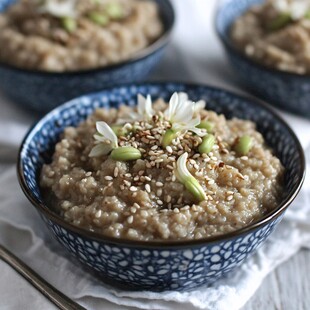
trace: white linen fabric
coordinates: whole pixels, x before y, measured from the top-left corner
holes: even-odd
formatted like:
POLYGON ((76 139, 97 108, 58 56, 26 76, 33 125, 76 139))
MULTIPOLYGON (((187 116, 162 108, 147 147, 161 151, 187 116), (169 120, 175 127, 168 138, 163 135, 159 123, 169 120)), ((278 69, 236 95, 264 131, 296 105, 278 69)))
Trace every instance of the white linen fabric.
MULTIPOLYGON (((243 265, 227 277, 208 287, 202 287, 194 291, 182 293, 174 292, 155 293, 151 292, 132 292, 122 291, 105 285, 88 274, 77 261, 69 257, 49 234, 39 216, 21 192, 17 180, 15 170, 15 160, 21 139, 35 117, 6 100, 0 93, 0 202, 0 242, 8 248, 52 284, 88 309, 121 309, 131 307, 143 309, 228 309, 232 310, 241 308, 255 292, 267 274, 298 251, 302 247, 310 247, 310 177, 306 178, 305 184, 300 194, 286 214, 282 222, 263 247, 243 265)), ((241 92, 235 80, 234 75, 227 63, 222 50, 214 32, 212 23, 216 0, 175 0, 174 3, 178 17, 172 41, 168 48, 164 59, 152 78, 156 80, 178 80, 211 84, 241 92)), ((57 309, 4 263, 0 261, 1 274, 0 281, 0 309, 57 309)), ((306 151, 308 169, 310 169, 310 121, 281 112, 283 116, 291 125, 299 137, 306 151)))

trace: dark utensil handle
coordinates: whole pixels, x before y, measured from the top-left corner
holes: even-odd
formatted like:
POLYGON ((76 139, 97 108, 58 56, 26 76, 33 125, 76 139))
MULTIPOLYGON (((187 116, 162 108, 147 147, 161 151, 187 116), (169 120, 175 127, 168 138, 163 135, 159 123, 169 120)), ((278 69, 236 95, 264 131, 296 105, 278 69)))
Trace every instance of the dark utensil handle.
POLYGON ((87 310, 78 304, 62 293, 46 281, 18 258, 5 248, 0 245, 0 258, 11 266, 15 270, 20 274, 30 283, 36 288, 52 302, 61 310, 87 310))

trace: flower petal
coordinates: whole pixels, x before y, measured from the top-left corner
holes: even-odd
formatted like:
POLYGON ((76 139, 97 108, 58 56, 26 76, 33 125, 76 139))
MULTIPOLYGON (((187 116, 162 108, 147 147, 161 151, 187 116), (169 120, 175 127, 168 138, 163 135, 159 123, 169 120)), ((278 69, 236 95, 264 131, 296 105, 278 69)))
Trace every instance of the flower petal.
POLYGON ((199 113, 201 110, 205 109, 206 105, 206 102, 203 100, 199 100, 199 101, 195 103, 194 107, 194 111, 195 113, 199 113))
POLYGON ((109 125, 105 122, 101 121, 102 122, 96 122, 96 126, 97 130, 106 140, 110 140, 111 141, 111 145, 113 148, 118 147, 118 139, 116 135, 109 125))
POLYGON ((185 181, 187 178, 192 176, 188 170, 186 164, 188 156, 188 154, 189 153, 185 152, 178 158, 177 163, 177 176, 179 177, 179 181, 182 183, 185 182, 185 181))
POLYGON ((150 120, 154 114, 155 114, 153 109, 152 108, 152 103, 151 96, 147 94, 147 98, 146 98, 140 94, 138 94, 138 102, 137 106, 138 114, 140 115, 140 119, 143 120, 143 119, 150 120))
POLYGON ((110 144, 106 144, 100 143, 92 148, 91 152, 89 153, 89 157, 97 157, 99 156, 108 154, 112 149, 111 145, 110 144))

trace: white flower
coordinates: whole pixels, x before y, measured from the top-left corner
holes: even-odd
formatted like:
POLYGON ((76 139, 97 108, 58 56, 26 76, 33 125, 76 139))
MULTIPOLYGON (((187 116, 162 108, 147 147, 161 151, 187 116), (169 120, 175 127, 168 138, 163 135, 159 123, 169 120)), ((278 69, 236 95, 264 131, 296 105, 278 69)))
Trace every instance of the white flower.
POLYGON ((199 100, 199 101, 195 103, 194 107, 194 111, 195 113, 199 113, 200 111, 205 109, 206 105, 206 102, 203 100, 199 100))
POLYGON ((117 137, 114 132, 109 125, 105 122, 96 122, 96 128, 98 132, 98 133, 93 136, 96 140, 95 144, 96 143, 97 145, 93 147, 89 155, 91 157, 95 157, 108 154, 112 149, 118 148, 118 141, 117 137))
POLYGON ((272 2, 273 7, 279 12, 282 13, 289 13, 291 17, 293 20, 297 20, 303 18, 306 13, 310 8, 310 1, 308 0, 277 0, 272 2))
POLYGON ((148 94, 146 98, 140 94, 137 95, 138 99, 137 110, 140 117, 144 120, 151 120, 153 115, 155 114, 154 110, 152 108, 152 102, 150 94, 149 96, 148 94))
MULTIPOLYGON (((206 133, 206 131, 202 129, 196 128, 200 123, 200 116, 198 115, 195 117, 194 115, 196 111, 195 108, 195 103, 189 100, 186 94, 182 93, 174 93, 170 100, 168 109, 166 110, 164 114, 166 118, 172 125, 172 130, 177 132, 184 131, 191 131, 195 133, 200 136, 204 136, 206 133)), ((197 108, 201 108, 201 101, 197 107, 197 108)))
POLYGON ((76 9, 76 0, 63 0, 59 1, 55 0, 44 0, 42 5, 39 6, 39 12, 44 13, 57 17, 68 17, 75 18, 77 14, 76 9))
POLYGON ((148 96, 146 98, 140 94, 138 94, 137 97, 137 113, 135 112, 130 112, 130 114, 126 115, 118 120, 117 123, 119 124, 123 124, 128 122, 130 123, 136 121, 140 121, 144 120, 149 121, 151 120, 153 115, 155 115, 155 112, 152 107, 152 100, 150 95, 146 95, 148 96))

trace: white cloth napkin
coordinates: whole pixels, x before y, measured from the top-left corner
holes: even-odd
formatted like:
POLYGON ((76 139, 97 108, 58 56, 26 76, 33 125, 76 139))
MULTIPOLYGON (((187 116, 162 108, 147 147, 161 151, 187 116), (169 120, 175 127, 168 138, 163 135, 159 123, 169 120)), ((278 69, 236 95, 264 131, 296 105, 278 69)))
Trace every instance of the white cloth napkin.
MULTIPOLYGON (((202 287, 195 291, 182 293, 174 292, 159 293, 145 292, 131 292, 121 291, 105 285, 89 275, 76 260, 68 256, 50 235, 36 212, 20 191, 16 177, 15 164, 9 163, 15 159, 18 146, 27 128, 34 119, 33 115, 19 109, 0 95, 0 236, 0 242, 6 246, 57 288, 89 309, 120 309, 120 306, 135 307, 143 309, 197 309, 232 310, 241 308, 255 292, 267 274, 298 251, 302 247, 310 247, 310 180, 309 175, 300 194, 288 211, 279 227, 259 251, 242 266, 227 277, 208 287, 202 287)), ((152 78, 156 79, 179 80, 211 84, 239 91, 233 74, 226 61, 222 50, 213 31, 212 22, 216 0, 191 0, 175 0, 174 2, 178 16, 175 33, 164 60, 152 78)), ((56 309, 50 303, 0 260, 1 275, 0 280, 0 309, 56 309)), ((310 121, 281 112, 297 133, 307 153, 307 163, 310 170, 310 121)))

